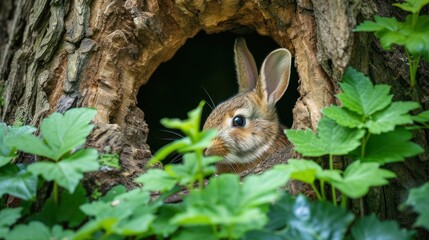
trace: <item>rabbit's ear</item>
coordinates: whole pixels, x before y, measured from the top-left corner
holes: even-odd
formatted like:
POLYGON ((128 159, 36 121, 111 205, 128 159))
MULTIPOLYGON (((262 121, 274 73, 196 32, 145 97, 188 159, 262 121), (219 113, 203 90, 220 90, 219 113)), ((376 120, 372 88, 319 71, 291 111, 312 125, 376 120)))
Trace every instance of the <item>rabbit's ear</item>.
POLYGON ((291 59, 291 53, 286 49, 282 48, 274 51, 269 54, 264 61, 261 68, 260 77, 257 83, 256 89, 261 98, 268 100, 268 104, 275 104, 283 95, 287 89, 290 77, 291 59))
POLYGON ((252 55, 248 49, 245 40, 242 38, 237 38, 234 45, 235 63, 236 72, 239 86, 239 93, 251 90, 255 87, 257 78, 258 78, 258 74, 256 64, 254 59, 252 55))

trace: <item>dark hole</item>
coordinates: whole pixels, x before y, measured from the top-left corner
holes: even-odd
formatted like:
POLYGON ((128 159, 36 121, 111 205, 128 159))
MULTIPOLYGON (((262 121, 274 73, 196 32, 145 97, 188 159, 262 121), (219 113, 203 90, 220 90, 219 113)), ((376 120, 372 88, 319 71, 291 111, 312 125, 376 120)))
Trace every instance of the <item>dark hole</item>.
MULTIPOLYGON (((208 92, 216 105, 237 93, 238 89, 235 73, 233 55, 233 46, 236 37, 241 36, 245 38, 249 49, 253 55, 259 69, 264 59, 270 52, 279 47, 271 38, 261 36, 255 33, 251 34, 238 35, 230 32, 209 35, 201 31, 193 38, 188 40, 184 46, 180 48, 171 60, 160 65, 150 78, 147 84, 141 87, 137 97, 139 107, 145 112, 145 120, 148 124, 150 129, 148 142, 153 154, 160 148, 178 137, 171 133, 164 132, 165 128, 159 122, 163 117, 185 119, 187 113, 198 105, 199 101, 204 99, 207 103, 212 104, 204 89, 208 92)), ((286 93, 277 104, 280 120, 284 125, 291 127, 293 120, 292 110, 299 95, 298 90, 298 75, 292 62, 291 79, 286 93)), ((206 104, 204 111, 202 123, 206 119, 211 110, 206 104)))

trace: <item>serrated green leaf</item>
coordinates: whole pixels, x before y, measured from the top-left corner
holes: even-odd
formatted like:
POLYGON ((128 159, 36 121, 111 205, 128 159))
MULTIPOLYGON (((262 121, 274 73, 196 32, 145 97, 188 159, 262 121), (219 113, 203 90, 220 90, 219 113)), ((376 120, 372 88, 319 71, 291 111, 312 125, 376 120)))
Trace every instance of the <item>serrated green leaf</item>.
POLYGON ((422 8, 426 5, 429 4, 429 0, 407 0, 402 3, 397 3, 391 4, 404 10, 415 14, 419 13, 422 8))
POLYGON ((170 220, 177 214, 182 211, 183 211, 182 206, 183 205, 177 204, 168 204, 161 206, 157 214, 157 216, 153 223, 149 226, 154 234, 166 238, 175 232, 178 228, 178 226, 170 223, 170 220))
POLYGON ((11 142, 8 140, 17 137, 21 135, 30 135, 37 130, 37 129, 31 126, 11 127, 6 125, 5 123, 1 122, 0 125, 0 159, 3 158, 3 161, 0 160, 0 166, 4 166, 6 164, 12 159, 16 157, 15 152, 15 146, 9 143, 11 142), (10 160, 6 162, 6 159, 10 160))
MULTIPOLYGON (((257 229, 261 228, 267 219, 264 213, 267 205, 272 201, 278 197, 277 187, 270 185, 267 181, 271 183, 276 181, 269 177, 280 176, 281 172, 277 170, 273 170, 265 173, 261 176, 255 176, 247 180, 241 186, 238 175, 224 174, 215 178, 211 178, 208 184, 204 190, 194 190, 184 201, 185 211, 176 215, 171 221, 175 224, 188 226, 203 225, 219 225, 219 232, 226 232, 227 229, 233 236, 228 235, 229 237, 238 238, 251 229, 257 229)), ((278 182, 274 184, 278 187, 278 182)), ((283 176, 283 180, 287 179, 283 176)))
POLYGON ((99 201, 109 202, 114 200, 115 197, 119 195, 123 194, 127 192, 126 187, 122 185, 117 185, 111 189, 103 196, 99 198, 99 201))
POLYGON ((160 169, 151 169, 134 180, 134 181, 138 183, 143 184, 143 188, 148 191, 159 191, 164 192, 168 191, 174 187, 177 183, 178 181, 166 172, 160 169))
POLYGON ((372 215, 360 218, 359 218, 353 226, 351 230, 351 235, 354 239, 377 240, 381 239, 386 240, 400 240, 398 239, 404 240, 413 239, 414 231, 408 231, 405 229, 400 229, 398 223, 394 221, 384 221, 382 222, 376 218, 374 214, 370 214, 372 215))
POLYGON ((422 112, 417 115, 411 117, 413 121, 419 122, 421 123, 425 123, 429 122, 429 110, 422 112))
POLYGON ((22 207, 17 207, 19 208, 6 208, 1 210, 0 213, 0 227, 8 227, 16 223, 16 222, 21 216, 22 207))
POLYGON ((59 162, 55 163, 49 162, 38 162, 30 165, 28 168, 29 171, 36 175, 40 175, 48 181, 54 180, 57 184, 67 189, 71 194, 75 189, 79 182, 83 177, 83 173, 98 170, 99 166, 98 160, 98 152, 94 149, 82 149, 78 151, 59 162))
POLYGON ((429 198, 428 200, 429 192, 429 183, 427 183, 419 187, 411 189, 408 197, 404 205, 412 207, 414 211, 418 213, 419 215, 416 222, 413 224, 416 226, 426 228, 424 229, 429 230, 429 198))
POLYGON ((326 107, 322 109, 322 113, 329 118, 336 121, 336 123, 342 126, 352 128, 361 128, 365 125, 364 124, 362 120, 363 116, 359 115, 356 113, 349 110, 348 109, 337 106, 329 106, 331 107, 326 107))
POLYGON ((125 236, 142 234, 148 231, 150 224, 154 221, 155 217, 154 213, 157 207, 149 206, 150 196, 149 192, 139 189, 135 189, 117 196, 110 202, 98 201, 82 205, 81 210, 89 216, 93 216, 95 220, 89 222, 80 229, 77 234, 77 239, 82 239, 91 238, 91 234, 99 230, 103 230, 110 233, 114 233, 125 236))
POLYGON ((6 157, 0 156, 0 167, 2 167, 7 164, 11 162, 15 157, 6 157))
POLYGON ((292 179, 298 180, 305 183, 312 184, 313 184, 316 178, 317 173, 321 172, 323 171, 322 167, 313 161, 309 160, 299 159, 289 159, 287 164, 284 164, 275 166, 275 169, 277 169, 285 171, 285 173, 289 174, 292 179))
POLYGON ((180 232, 171 239, 176 240, 202 240, 200 239, 209 240, 216 240, 218 239, 213 232, 213 231, 212 227, 204 226, 198 226, 196 227, 186 227, 179 231, 180 232))
POLYGON ((413 122, 410 115, 409 116, 409 111, 416 109, 420 107, 418 103, 414 102, 394 102, 386 108, 372 115, 372 118, 365 124, 371 134, 379 134, 384 132, 388 132, 394 130, 396 126, 405 124, 413 122))
POLYGON ((39 222, 30 222, 28 225, 22 224, 15 226, 9 233, 6 237, 5 239, 8 240, 46 240, 50 239, 51 235, 50 229, 46 226, 43 224, 39 222))
POLYGON ((176 119, 161 119, 161 124, 168 128, 179 129, 186 135, 190 137, 194 140, 194 139, 199 131, 200 126, 201 116, 202 110, 205 103, 204 101, 201 101, 198 106, 198 107, 188 112, 188 119, 184 120, 176 119))
POLYGON ((343 239, 350 223, 353 221, 354 215, 348 212, 344 209, 323 201, 312 202, 300 195, 295 199, 286 194, 270 208, 269 217, 270 221, 265 227, 265 231, 251 231, 246 234, 244 239, 260 240, 265 239, 300 239, 305 240, 328 239, 343 239))
POLYGON ((397 176, 392 172, 388 170, 381 169, 379 163, 362 163, 359 161, 355 161, 346 168, 343 175, 343 179, 340 181, 332 181, 331 183, 334 187, 338 189, 345 195, 349 197, 354 199, 359 198, 367 194, 370 187, 382 186, 388 184, 388 179, 397 176))
MULTIPOLYGON (((407 15, 405 22, 399 22, 394 18, 386 18, 377 16, 374 18, 375 22, 366 21, 355 28, 355 31, 362 31, 375 32, 375 35, 379 38, 382 45, 386 50, 390 50, 391 46, 395 44, 405 47, 411 54, 414 58, 418 58, 419 56, 423 55, 426 60, 429 61, 429 30, 427 27, 429 23, 429 16, 414 16, 414 21, 412 15, 407 15)), ((409 10, 414 9, 411 6, 409 10)))
POLYGON ((61 201, 57 203, 54 201, 53 196, 46 201, 41 211, 34 214, 28 217, 26 221, 38 221, 43 223, 49 226, 54 226, 55 224, 59 224, 70 227, 76 227, 82 223, 86 216, 80 209, 80 205, 87 203, 86 192, 82 185, 79 184, 75 192, 71 194, 66 191, 62 191, 60 197, 61 201))
POLYGON ((387 85, 378 85, 374 86, 371 82, 366 76, 352 68, 348 67, 343 77, 343 82, 339 83, 343 91, 343 92, 336 97, 340 100, 344 107, 365 117, 369 116, 374 113, 385 108, 391 103, 392 95, 389 95, 390 87, 387 85))
POLYGON ((50 159, 54 159, 56 156, 54 152, 43 142, 43 140, 33 135, 19 135, 19 136, 7 138, 10 145, 16 146, 17 149, 24 152, 36 155, 45 157, 50 159))
POLYGON ((318 128, 318 135, 314 134, 311 130, 287 130, 285 131, 288 138, 294 145, 296 151, 306 156, 321 156, 329 154, 336 155, 341 155, 349 153, 360 145, 360 140, 366 132, 362 130, 347 128, 339 125, 333 120, 324 117, 319 121, 318 128))
POLYGON ((59 113, 54 113, 50 116, 44 119, 41 124, 41 132, 46 143, 54 154, 54 160, 58 160, 66 153, 85 143, 86 138, 93 129, 93 125, 90 124, 91 120, 96 116, 96 109, 84 108, 76 108, 66 111, 63 115, 59 113))
POLYGON ((14 165, 10 164, 0 168, 0 196, 3 196, 5 194, 9 194, 24 200, 30 200, 34 198, 36 194, 37 186, 37 176, 35 176, 30 172, 25 169, 24 165, 14 165))
POLYGON ((367 162, 376 162, 382 164, 393 162, 403 161, 407 157, 411 157, 421 153, 424 151, 419 145, 415 143, 410 141, 412 137, 412 133, 407 130, 403 128, 398 128, 394 131, 385 133, 377 135, 371 135, 366 145, 364 158, 361 158, 362 161, 367 162))
POLYGON ((189 137, 185 137, 179 140, 176 140, 164 146, 157 151, 153 156, 149 162, 148 165, 152 165, 160 161, 161 161, 171 153, 178 150, 179 149, 188 146, 192 144, 191 140, 189 137))

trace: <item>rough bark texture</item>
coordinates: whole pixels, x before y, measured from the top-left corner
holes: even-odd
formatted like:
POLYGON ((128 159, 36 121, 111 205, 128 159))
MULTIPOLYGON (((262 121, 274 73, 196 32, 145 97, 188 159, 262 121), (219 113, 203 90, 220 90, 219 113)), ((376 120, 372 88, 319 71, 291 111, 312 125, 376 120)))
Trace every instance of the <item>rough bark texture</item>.
MULTIPOLYGON (((136 96, 140 87, 146 83, 159 64, 170 59, 183 44, 199 32, 216 33, 245 27, 265 36, 269 36, 281 46, 287 48, 292 52, 299 75, 299 98, 294 109, 294 128, 316 128, 321 108, 334 102, 334 96, 338 91, 337 84, 345 68, 350 62, 359 69, 370 74, 378 82, 393 83, 395 93, 401 92, 408 78, 403 60, 404 54, 399 51, 387 53, 383 50, 365 34, 352 34, 357 19, 369 18, 378 11, 389 14, 393 11, 386 1, 354 1, 293 0, 253 1, 226 0, 222 1, 188 0, 118 0, 114 1, 100 0, 21 0, 15 1, 7 0, 0 3, 0 21, 7 24, 0 26, 0 89, 5 88, 3 93, 4 105, 0 111, 2 120, 11 123, 18 119, 37 125, 43 117, 54 111, 64 111, 72 107, 87 106, 95 107, 98 111, 95 121, 96 127, 87 144, 101 150, 119 153, 123 170, 101 172, 92 175, 89 181, 104 188, 119 182, 132 186, 131 180, 142 171, 150 155, 149 147, 146 143, 148 128, 144 120, 144 114, 136 105, 136 96)), ((396 183, 386 188, 374 191, 368 198, 368 207, 384 218, 399 218, 403 224, 410 224, 410 217, 397 211, 397 204, 403 200, 408 189, 428 179, 427 154, 416 159, 391 166, 400 176, 396 183)), ((423 89, 428 89, 422 79, 427 78, 427 71, 421 70, 420 82, 423 89)), ((421 132, 418 141, 427 146, 425 133, 421 132)), ((427 92, 422 91, 422 96, 427 96, 427 92)))

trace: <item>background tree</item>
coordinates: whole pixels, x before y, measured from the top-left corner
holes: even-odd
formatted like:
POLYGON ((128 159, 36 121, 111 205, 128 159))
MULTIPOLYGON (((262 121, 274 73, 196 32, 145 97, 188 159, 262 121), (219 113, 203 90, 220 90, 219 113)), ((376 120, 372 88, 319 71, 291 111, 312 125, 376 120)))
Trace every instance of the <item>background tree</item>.
MULTIPOLYGON (((145 121, 145 115, 136 105, 136 97, 140 87, 146 84, 152 74, 161 63, 170 59, 183 44, 199 32, 215 33, 244 29, 272 38, 279 46, 288 48, 292 52, 299 77, 299 97, 293 110, 294 117, 293 128, 316 128, 321 108, 334 103, 339 81, 347 65, 351 65, 366 73, 378 83, 392 84, 396 99, 409 99, 405 90, 408 86, 408 69, 404 52, 399 49, 389 52, 384 51, 372 35, 352 32, 357 22, 372 18, 374 14, 403 18, 403 12, 392 7, 390 1, 324 1, 320 0, 284 1, 240 1, 236 0, 216 1, 122 0, 117 1, 87 0, 21 0, 17 1, 8 0, 0 2, 0 88, 2 95, 1 119, 9 124, 18 121, 37 125, 41 118, 54 111, 63 112, 71 107, 89 106, 97 108, 96 127, 88 143, 101 151, 119 153, 123 171, 100 172, 89 177, 90 182, 106 187, 118 182, 127 184, 142 171, 151 154, 146 142, 149 128, 145 121)), ((390 166, 400 177, 388 187, 374 190, 364 201, 365 207, 375 212, 382 218, 396 218, 404 225, 412 222, 409 215, 399 212, 397 207, 405 198, 409 189, 428 180, 428 156, 426 152, 417 158, 408 160, 403 164, 394 164, 390 166)), ((422 62, 417 81, 422 106, 427 109, 428 84, 423 80, 428 78, 427 64, 422 62)), ((419 130, 416 134, 416 140, 427 149, 427 133, 419 130)))

